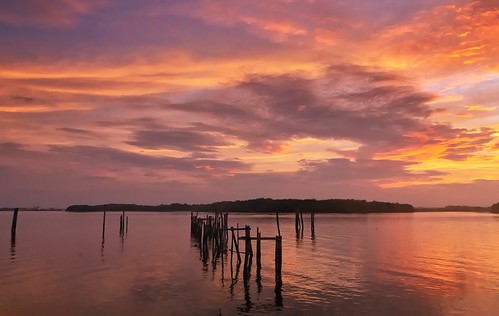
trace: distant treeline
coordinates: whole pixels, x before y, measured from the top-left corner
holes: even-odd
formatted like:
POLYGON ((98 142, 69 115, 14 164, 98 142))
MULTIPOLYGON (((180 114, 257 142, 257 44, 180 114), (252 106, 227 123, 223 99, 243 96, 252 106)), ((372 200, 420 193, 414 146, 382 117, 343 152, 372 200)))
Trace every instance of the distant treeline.
MULTIPOLYGON (((21 207, 20 206, 19 211, 41 211, 39 212, 46 211, 62 211, 65 209, 55 208, 45 208, 35 207, 31 207, 25 208, 21 207)), ((12 211, 16 208, 15 207, 11 207, 7 208, 8 207, 2 207, 1 209, 0 207, 0 212, 5 211, 12 211)))
POLYGON ((407 204, 392 203, 373 201, 369 202, 364 200, 342 199, 317 200, 313 199, 281 199, 259 198, 259 199, 217 202, 208 204, 184 204, 176 203, 153 206, 130 204, 110 204, 90 206, 88 205, 72 205, 65 210, 71 212, 123 211, 148 211, 157 212, 180 211, 207 212, 219 211, 230 212, 248 212, 265 213, 278 211, 282 213, 291 212, 298 210, 305 212, 313 211, 317 213, 379 213, 402 212, 414 212, 414 206, 407 204))
POLYGON ((499 202, 497 203, 496 203, 491 206, 492 212, 499 213, 499 202))
POLYGON ((431 208, 426 207, 416 208, 417 213, 418 212, 489 212, 491 211, 491 207, 470 206, 462 205, 448 205, 450 206, 440 207, 429 207, 431 208))

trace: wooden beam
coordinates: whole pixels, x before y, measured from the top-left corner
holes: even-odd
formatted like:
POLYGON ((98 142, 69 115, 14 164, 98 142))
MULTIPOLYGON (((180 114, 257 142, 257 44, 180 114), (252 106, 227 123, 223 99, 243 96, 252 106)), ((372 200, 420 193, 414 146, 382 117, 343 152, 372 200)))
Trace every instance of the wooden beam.
MULTIPOLYGON (((250 237, 248 238, 244 236, 242 236, 238 238, 240 239, 238 240, 247 240, 245 239, 253 240, 257 240, 257 237, 250 237)), ((275 240, 278 238, 276 237, 261 237, 258 239, 263 240, 275 240)))

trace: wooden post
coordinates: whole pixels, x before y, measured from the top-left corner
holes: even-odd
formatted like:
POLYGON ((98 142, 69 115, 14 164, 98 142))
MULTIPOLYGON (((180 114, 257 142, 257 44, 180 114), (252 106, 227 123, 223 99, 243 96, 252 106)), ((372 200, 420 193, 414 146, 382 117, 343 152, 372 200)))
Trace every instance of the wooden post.
POLYGON ((276 213, 276 218, 278 233, 279 236, 281 236, 280 229, 279 218, 279 214, 277 210, 276 213))
POLYGON ((120 237, 123 233, 123 215, 120 215, 120 237))
POLYGON ((257 274, 256 279, 257 283, 260 282, 261 278, 261 234, 258 227, 257 226, 257 231, 256 250, 256 258, 257 270, 257 274))
POLYGON ((256 256, 257 266, 260 266, 261 268, 261 234, 259 230, 259 228, 257 228, 257 232, 256 251, 256 256))
POLYGON ((298 209, 296 209, 295 212, 295 230, 298 235, 299 232, 299 216, 298 209))
POLYGON ((222 271, 221 270, 222 274, 222 277, 221 278, 223 283, 224 277, 224 256, 223 245, 222 243, 222 248, 220 252, 221 261, 222 271))
MULTIPOLYGON (((235 238, 231 238, 231 245, 230 249, 231 257, 230 255, 231 267, 231 277, 232 275, 232 270, 233 254, 234 243, 234 239, 235 238)), ((232 228, 231 226, 231 229, 232 237, 234 236, 233 226, 232 228)))
POLYGON ((249 277, 249 275, 250 257, 251 239, 250 232, 250 227, 247 225, 245 225, 245 258, 243 272, 243 276, 246 281, 249 277))
POLYGON ((105 235, 106 219, 106 211, 104 211, 103 214, 103 219, 102 234, 102 242, 103 244, 105 239, 105 235))
POLYGON ((224 224, 225 240, 226 244, 228 244, 228 212, 226 212, 224 216, 224 224))
POLYGON ((304 212, 300 211, 300 215, 301 227, 300 225, 301 229, 301 233, 303 236, 304 226, 303 213, 304 212))
POLYGON ((15 208, 13 213, 13 217, 11 229, 11 237, 14 238, 15 238, 16 234, 17 222, 19 208, 15 208))
POLYGON ((276 240, 275 261, 275 292, 276 296, 275 301, 277 306, 282 306, 282 251, 282 237, 280 236, 276 236, 276 240))
POLYGON ((209 224, 203 223, 203 262, 207 262, 206 261, 208 258, 209 253, 208 250, 208 233, 207 229, 209 224))
POLYGON ((232 234, 232 238, 235 246, 238 259, 238 263, 242 262, 241 261, 241 258, 239 248, 239 242, 237 238, 236 240, 236 236, 235 236, 233 227, 231 227, 232 234))

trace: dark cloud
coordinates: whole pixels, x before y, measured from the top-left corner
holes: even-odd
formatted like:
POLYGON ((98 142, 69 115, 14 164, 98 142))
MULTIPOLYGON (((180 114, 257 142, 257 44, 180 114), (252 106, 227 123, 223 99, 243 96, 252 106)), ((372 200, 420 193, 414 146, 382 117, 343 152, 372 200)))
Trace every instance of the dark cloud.
POLYGON ((134 134, 135 139, 132 141, 128 141, 125 143, 143 148, 152 149, 175 149, 183 151, 202 152, 211 152, 216 151, 216 146, 222 146, 231 144, 222 139, 220 136, 216 136, 205 133, 196 132, 189 129, 177 129, 173 130, 144 130, 136 131, 134 134))
POLYGON ((43 26, 48 27, 69 26, 75 24, 78 15, 88 13, 95 7, 104 4, 108 0, 88 0, 83 2, 76 0, 55 0, 49 1, 27 0, 20 0, 16 1, 0 1, 0 21, 17 26, 43 26))
POLYGON ((32 160, 41 159, 41 162, 47 158, 47 154, 46 152, 29 149, 25 144, 10 142, 0 143, 0 162, 6 163, 7 162, 13 163, 20 162, 24 162, 28 160, 32 160))
POLYGON ((426 104, 435 97, 407 85, 407 81, 398 75, 358 66, 331 66, 320 79, 308 79, 292 74, 275 76, 265 75, 252 75, 227 90, 227 100, 219 95, 215 95, 216 100, 193 102, 185 104, 171 104, 166 107, 182 111, 210 115, 216 123, 201 123, 197 125, 208 130, 217 131, 245 140, 250 149, 268 151, 268 147, 276 147, 296 138, 311 137, 322 139, 340 139, 358 142, 373 152, 381 152, 390 148, 395 148, 408 140, 407 135, 413 131, 424 131, 427 117, 432 114, 432 109, 426 104))
POLYGON ((36 100, 32 97, 27 96, 13 95, 15 96, 11 96, 11 99, 18 101, 20 101, 26 103, 30 103, 36 100))
POLYGON ((319 160, 301 160, 302 169, 299 174, 309 177, 311 177, 315 180, 322 179, 326 179, 331 182, 339 182, 365 180, 385 181, 389 180, 394 182, 400 180, 433 180, 446 174, 446 173, 435 171, 431 171, 420 173, 413 173, 406 170, 405 168, 419 164, 405 161, 387 160, 380 160, 360 159, 353 161, 347 159, 335 158, 337 159, 319 160))
POLYGON ((208 100, 199 100, 190 102, 182 103, 175 103, 169 104, 164 106, 165 109, 172 110, 176 110, 186 112, 194 112, 198 113, 207 114, 217 118, 230 121, 235 118, 240 119, 257 119, 259 118, 257 114, 253 113, 251 109, 247 109, 240 107, 234 105, 234 104, 219 102, 208 100))
POLYGON ((161 129, 166 128, 161 119, 150 117, 136 117, 138 118, 133 118, 117 120, 102 121, 98 121, 94 122, 95 126, 102 127, 122 127, 142 129, 161 129))
POLYGON ((90 165, 98 165, 110 168, 127 167, 135 167, 147 169, 168 170, 173 170, 181 172, 196 172, 203 173, 203 171, 215 173, 223 173, 227 172, 249 170, 252 166, 237 160, 196 159, 194 158, 182 158, 163 156, 153 156, 119 150, 111 148, 88 146, 67 146, 51 145, 49 151, 59 155, 71 161, 87 163, 90 165))
POLYGON ((12 151, 19 152, 23 147, 23 145, 18 143, 8 142, 6 143, 1 143, 0 146, 0 153, 7 154, 5 153, 12 152, 12 151))
POLYGON ((4 85, 4 88, 7 87, 7 91, 0 90, 0 107, 13 106, 25 107, 41 105, 47 106, 51 106, 54 101, 48 98, 48 94, 37 91, 30 90, 17 87, 13 87, 8 83, 4 80, 0 79, 0 83, 4 85))
POLYGON ((71 134, 81 135, 88 136, 95 136, 95 133, 89 130, 74 128, 65 127, 63 128, 58 128, 58 130, 71 134))
MULTIPOLYGON (((445 124, 435 123, 430 120, 431 116, 440 110, 430 107, 429 102, 435 99, 436 95, 424 92, 412 85, 409 80, 398 74, 371 68, 352 65, 335 65, 327 68, 323 76, 316 79, 309 79, 297 74, 275 75, 250 75, 233 86, 211 94, 203 95, 200 101, 193 100, 187 103, 169 104, 164 108, 210 116, 209 120, 191 122, 193 127, 202 132, 219 133, 245 141, 249 149, 265 152, 281 151, 287 143, 295 139, 310 137, 325 140, 348 140, 360 144, 360 149, 357 153, 358 158, 368 158, 378 153, 433 144, 447 145, 453 142, 461 142, 462 152, 469 142, 478 150, 492 140, 492 130, 479 133, 445 124)), ((463 158, 455 153, 446 153, 448 159, 463 158)), ((473 147, 468 146, 467 154, 473 154, 473 147)))
POLYGON ((70 93, 80 93, 82 92, 88 95, 107 95, 106 91, 122 91, 121 89, 125 88, 133 89, 140 86, 145 89, 154 83, 152 83, 144 79, 143 81, 136 80, 132 82, 118 78, 106 79, 98 77, 90 77, 86 76, 78 77, 68 77, 70 76, 58 78, 44 77, 7 79, 1 79, 1 83, 8 86, 15 86, 25 90, 42 90, 40 91, 55 89, 61 91, 66 91, 70 93))

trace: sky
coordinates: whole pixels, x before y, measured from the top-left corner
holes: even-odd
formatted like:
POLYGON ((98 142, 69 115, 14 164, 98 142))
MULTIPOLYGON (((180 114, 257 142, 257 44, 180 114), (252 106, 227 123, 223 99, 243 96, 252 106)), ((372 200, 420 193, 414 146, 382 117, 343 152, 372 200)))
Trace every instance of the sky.
POLYGON ((408 203, 417 206, 469 205, 488 206, 499 201, 499 2, 495 0, 432 0, 410 1, 384 0, 281 0, 265 1, 243 0, 21 0, 0 2, 0 207, 64 207, 74 204, 133 203, 141 204, 198 203, 266 197, 274 198, 355 199, 408 203))

